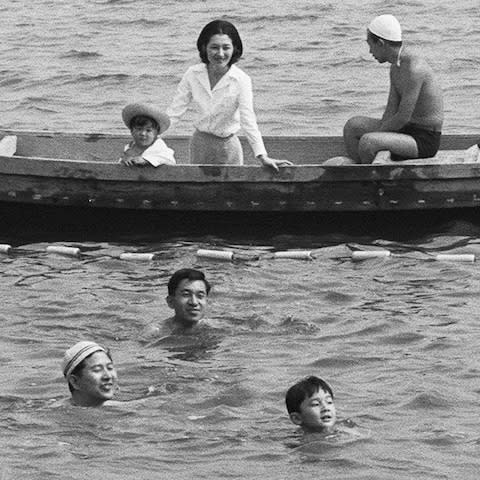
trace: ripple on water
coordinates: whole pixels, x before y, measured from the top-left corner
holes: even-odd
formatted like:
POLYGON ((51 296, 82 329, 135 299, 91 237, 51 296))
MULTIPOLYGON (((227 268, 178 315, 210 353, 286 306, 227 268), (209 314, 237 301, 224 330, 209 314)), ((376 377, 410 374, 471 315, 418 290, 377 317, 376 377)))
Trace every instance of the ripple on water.
POLYGON ((445 398, 439 393, 434 391, 417 394, 414 398, 404 405, 404 408, 416 410, 443 409, 448 409, 452 407, 452 403, 445 398))

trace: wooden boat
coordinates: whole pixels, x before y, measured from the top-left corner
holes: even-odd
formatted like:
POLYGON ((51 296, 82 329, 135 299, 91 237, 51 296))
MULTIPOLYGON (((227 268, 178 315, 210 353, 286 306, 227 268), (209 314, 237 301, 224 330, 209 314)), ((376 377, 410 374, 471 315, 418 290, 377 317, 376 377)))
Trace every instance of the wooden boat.
POLYGON ((201 212, 370 212, 463 208, 480 206, 480 163, 463 163, 464 150, 479 140, 474 135, 443 135, 440 152, 435 159, 382 165, 322 166, 322 162, 343 152, 342 137, 264 137, 267 149, 272 157, 290 159, 296 165, 282 168, 278 174, 257 164, 254 159, 247 157, 245 166, 188 165, 188 158, 188 137, 166 137, 166 143, 176 151, 178 166, 144 167, 128 167, 118 164, 117 159, 129 139, 129 135, 9 131, 3 133, 18 137, 15 155, 0 155, 0 201, 4 204, 20 204, 139 210, 201 212))

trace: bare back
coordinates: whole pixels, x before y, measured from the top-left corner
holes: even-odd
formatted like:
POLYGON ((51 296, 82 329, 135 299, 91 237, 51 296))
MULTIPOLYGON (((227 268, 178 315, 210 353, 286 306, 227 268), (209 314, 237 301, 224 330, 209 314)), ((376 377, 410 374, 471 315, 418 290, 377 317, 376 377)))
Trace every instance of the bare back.
POLYGON ((443 93, 439 83, 435 77, 431 68, 425 60, 416 54, 402 50, 400 57, 400 67, 393 63, 390 70, 391 88, 393 89, 398 100, 398 110, 403 108, 410 111, 411 116, 409 122, 425 126, 435 130, 441 130, 444 116, 443 111, 443 93))

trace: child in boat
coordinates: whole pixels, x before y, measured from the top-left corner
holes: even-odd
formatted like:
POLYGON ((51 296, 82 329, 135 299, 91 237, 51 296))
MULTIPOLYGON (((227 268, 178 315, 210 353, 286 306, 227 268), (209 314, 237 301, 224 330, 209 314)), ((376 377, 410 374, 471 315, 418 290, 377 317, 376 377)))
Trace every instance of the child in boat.
POLYGON ((336 420, 336 411, 333 399, 333 391, 327 382, 315 376, 309 376, 290 387, 286 395, 286 405, 291 421, 295 424, 301 426, 304 431, 311 432, 331 433, 335 430, 336 420))
POLYGON ((242 127, 255 156, 261 163, 278 171, 279 166, 291 165, 291 162, 284 160, 274 160, 268 156, 257 123, 253 105, 252 83, 250 77, 234 65, 242 56, 243 46, 238 32, 234 25, 224 20, 215 20, 205 26, 198 37, 197 46, 202 63, 190 67, 181 80, 171 104, 167 110, 173 125, 182 117, 190 105, 195 105, 197 117, 193 123, 196 129, 190 143, 190 162, 196 164, 243 164, 243 153, 241 144, 237 134, 242 127))
POLYGON ((120 159, 120 163, 129 166, 139 166, 150 165, 157 167, 160 165, 173 165, 176 163, 173 150, 169 148, 159 136, 161 134, 169 128, 170 121, 167 115, 154 107, 149 105, 134 103, 126 106, 122 112, 122 117, 125 125, 131 130, 132 140, 129 144, 125 146, 124 151, 120 159))
POLYGON ((71 395, 70 403, 77 406, 96 407, 104 405, 107 402, 111 401, 117 390, 117 375, 110 352, 102 346, 90 341, 80 341, 66 351, 62 363, 62 372, 67 382, 71 395))

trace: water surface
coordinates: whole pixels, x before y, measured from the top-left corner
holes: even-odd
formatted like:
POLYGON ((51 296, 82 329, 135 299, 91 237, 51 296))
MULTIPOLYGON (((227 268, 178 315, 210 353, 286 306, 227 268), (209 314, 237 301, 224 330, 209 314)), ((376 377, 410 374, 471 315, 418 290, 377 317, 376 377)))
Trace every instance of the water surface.
MULTIPOLYGON (((409 217, 387 228, 384 218, 369 223, 355 218, 262 220, 252 227, 246 218, 206 220, 182 216, 140 225, 106 217, 87 230, 77 217, 58 217, 48 229, 40 229, 44 217, 25 217, 12 209, 13 224, 2 223, 0 242, 14 245, 13 254, 0 257, 0 360, 1 479, 85 479, 199 478, 326 479, 476 479, 479 468, 478 374, 479 282, 478 263, 446 263, 433 260, 437 252, 480 254, 478 222, 474 215, 465 222, 415 222, 409 217), (80 339, 91 339, 111 347, 119 373, 123 406, 93 410, 58 405, 68 394, 59 366, 64 350, 80 339), (139 341, 143 326, 171 314, 164 300, 171 272, 187 265, 203 269, 213 284, 209 318, 216 331, 200 337, 176 337, 152 346, 139 341), (332 385, 340 418, 350 419, 369 436, 329 442, 304 440, 288 419, 283 399, 289 385, 309 374, 321 375, 332 385), (231 248, 260 258, 244 262, 217 263, 196 258, 198 248, 231 248), (353 248, 389 248, 393 257, 355 263, 349 258, 353 248), (313 251, 313 261, 273 260, 273 251, 302 248, 313 251), (54 256, 44 252, 48 244, 79 246, 81 258, 54 256), (155 262, 125 262, 116 258, 123 251, 158 253, 155 262)), ((75 0, 67 2, 11 0, 2 12, 2 125, 9 128, 124 132, 119 111, 129 101, 151 101, 166 107, 183 71, 198 59, 194 45, 200 28, 211 19, 225 15, 237 25, 245 43, 245 57, 240 64, 254 79, 256 109, 263 134, 339 134, 347 117, 359 113, 380 115, 387 96, 388 70, 368 56, 364 27, 377 13, 395 13, 403 24, 406 41, 418 44, 442 80, 446 101, 445 133, 479 133, 480 120, 475 99, 480 96, 478 4, 477 0, 445 1, 358 2, 249 0, 235 3, 221 1, 75 0)), ((188 118, 174 134, 191 131, 188 118)))

